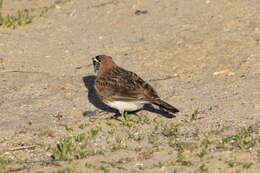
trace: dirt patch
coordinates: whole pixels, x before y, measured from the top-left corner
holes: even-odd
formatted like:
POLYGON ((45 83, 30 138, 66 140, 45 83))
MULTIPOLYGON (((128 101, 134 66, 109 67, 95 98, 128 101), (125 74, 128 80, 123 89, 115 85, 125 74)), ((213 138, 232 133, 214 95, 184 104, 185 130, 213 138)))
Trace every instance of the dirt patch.
POLYGON ((245 1, 241 0, 235 1, 230 0, 210 1, 197 0, 191 1, 171 0, 157 1, 123 1, 109 0, 91 1, 77 0, 45 1, 16 0, 3 2, 2 16, 15 15, 17 11, 27 9, 32 17, 32 22, 22 26, 18 26, 13 29, 0 26, 0 172, 142 172, 258 172, 260 157, 259 115, 260 109, 259 89, 260 83, 260 53, 259 49, 260 29, 260 2, 255 0, 245 1), (122 119, 118 121, 110 118, 115 112, 104 105, 96 98, 91 85, 94 76, 91 58, 98 54, 110 54, 119 65, 138 74, 155 88, 163 99, 180 109, 175 118, 169 118, 155 107, 148 106, 127 120, 122 119))

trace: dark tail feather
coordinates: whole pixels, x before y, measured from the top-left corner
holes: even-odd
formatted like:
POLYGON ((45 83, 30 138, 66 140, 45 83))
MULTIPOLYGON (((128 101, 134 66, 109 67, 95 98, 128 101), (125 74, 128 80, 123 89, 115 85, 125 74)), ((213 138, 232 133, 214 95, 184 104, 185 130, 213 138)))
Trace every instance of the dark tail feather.
POLYGON ((164 101, 160 99, 155 99, 151 101, 152 103, 161 107, 173 113, 176 113, 180 111, 176 108, 172 106, 164 101))

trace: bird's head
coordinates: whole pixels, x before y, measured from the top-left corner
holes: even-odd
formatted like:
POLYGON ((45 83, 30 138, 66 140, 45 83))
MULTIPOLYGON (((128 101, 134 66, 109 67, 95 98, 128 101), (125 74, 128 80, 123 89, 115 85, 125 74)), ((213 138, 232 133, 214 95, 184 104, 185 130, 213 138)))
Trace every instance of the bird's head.
POLYGON ((105 55, 99 55, 97 56, 93 58, 92 58, 94 70, 95 73, 99 73, 101 71, 106 71, 111 68, 115 66, 115 64, 112 59, 112 57, 105 55))

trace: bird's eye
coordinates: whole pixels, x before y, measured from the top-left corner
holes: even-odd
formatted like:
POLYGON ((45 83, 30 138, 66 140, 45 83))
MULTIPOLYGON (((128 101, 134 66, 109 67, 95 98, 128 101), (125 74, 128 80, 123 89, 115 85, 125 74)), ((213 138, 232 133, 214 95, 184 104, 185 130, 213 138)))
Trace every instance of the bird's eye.
POLYGON ((97 62, 101 62, 101 56, 99 55, 95 57, 95 59, 97 62))

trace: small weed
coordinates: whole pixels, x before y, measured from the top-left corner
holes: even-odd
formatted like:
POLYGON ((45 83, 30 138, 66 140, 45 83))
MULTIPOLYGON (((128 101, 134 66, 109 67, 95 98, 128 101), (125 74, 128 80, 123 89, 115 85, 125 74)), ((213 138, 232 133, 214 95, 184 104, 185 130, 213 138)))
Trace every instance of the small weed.
POLYGON ((111 148, 111 151, 114 152, 120 150, 128 149, 127 148, 127 146, 120 143, 116 143, 118 144, 113 144, 111 148))
POLYGON ((76 159, 80 159, 85 158, 88 156, 96 155, 95 154, 95 152, 93 150, 79 149, 74 152, 74 156, 76 159))
POLYGON ((85 134, 83 133, 76 136, 73 138, 68 138, 60 140, 57 144, 57 147, 53 150, 53 154, 52 156, 54 160, 59 160, 64 161, 62 160, 78 159, 87 158, 85 157, 92 156, 98 154, 103 154, 103 152, 90 149, 86 149, 86 146, 81 144, 82 140, 83 142, 85 138, 85 134))
POLYGON ((208 173, 209 171, 205 164, 203 164, 194 172, 197 173, 208 173))
POLYGON ((167 160, 165 164, 168 166, 176 166, 176 160, 174 159, 170 159, 168 160, 167 160))
POLYGON ((211 143, 208 138, 206 138, 202 140, 200 144, 200 150, 198 154, 197 155, 201 158, 207 154, 209 147, 211 143))
POLYGON ((18 11, 16 15, 11 16, 7 15, 9 16, 4 17, 0 15, 0 26, 3 26, 8 28, 12 28, 14 29, 18 27, 19 26, 23 26, 32 22, 32 18, 29 14, 29 10, 25 9, 26 10, 18 11))
POLYGON ((190 121, 194 121, 198 119, 199 111, 197 109, 195 110, 194 111, 191 115, 190 121))
POLYGON ((57 143, 57 146, 55 150, 54 149, 53 158, 55 160, 66 160, 68 159, 70 154, 72 150, 72 143, 71 139, 63 139, 57 143))
POLYGON ((101 171, 103 171, 103 173, 109 173, 110 171, 108 167, 108 166, 101 165, 100 168, 101 171))
POLYGON ((148 140, 150 144, 156 144, 157 143, 159 138, 158 135, 154 134, 152 134, 148 136, 148 140))
POLYGON ((182 150, 181 152, 178 152, 177 155, 176 162, 181 164, 183 166, 191 166, 192 164, 192 162, 185 159, 185 155, 184 157, 182 150))
MULTIPOLYGON (((12 161, 10 159, 4 156, 0 156, 0 169, 4 169, 6 165, 10 163, 12 161)), ((1 171, 0 170, 0 172, 1 172, 1 171)))
POLYGON ((171 136, 177 137, 178 131, 178 125, 172 123, 171 125, 170 123, 170 125, 163 128, 162 130, 162 134, 166 137, 173 137, 171 136))
POLYGON ((95 126, 97 127, 93 127, 90 131, 91 135, 92 138, 97 136, 99 132, 101 129, 102 128, 95 126))
POLYGON ((150 119, 146 116, 132 116, 129 120, 135 124, 150 124, 151 123, 150 119))
POLYGON ((169 139, 169 146, 176 149, 179 152, 183 152, 181 151, 187 150, 193 152, 196 148, 197 150, 197 144, 194 142, 183 141, 177 138, 172 137, 172 138, 169 139))
POLYGON ((149 124, 151 123, 150 119, 146 116, 129 116, 127 112, 125 112, 122 117, 122 120, 123 124, 129 127, 131 127, 136 124, 149 124))
POLYGON ((74 137, 76 142, 82 142, 85 138, 85 133, 82 133, 74 137))
POLYGON ((204 138, 206 139, 203 139, 201 143, 201 147, 206 148, 204 149, 208 149, 210 144, 211 144, 211 143, 208 138, 204 138))
POLYGON ((151 124, 151 120, 146 116, 138 116, 139 119, 141 119, 142 124, 149 124, 147 125, 151 124))
POLYGON ((235 161, 231 160, 229 160, 227 161, 224 162, 230 167, 233 168, 235 165, 235 161))
POLYGON ((227 161, 224 163, 226 163, 232 168, 239 165, 242 165, 243 169, 248 169, 254 164, 251 162, 236 162, 232 160, 227 161))
POLYGON ((110 135, 114 135, 117 130, 115 127, 113 127, 109 129, 108 132, 110 135))
POLYGON ((0 165, 8 164, 10 161, 10 160, 2 156, 0 156, 0 165))
POLYGON ((83 130, 84 129, 86 128, 87 124, 85 123, 81 123, 79 126, 79 128, 83 130))
POLYGON ((205 156, 207 153, 207 149, 203 148, 202 148, 197 155, 201 158, 205 156))
POLYGON ((220 144, 222 144, 222 146, 224 149, 226 145, 228 145, 230 149, 241 149, 246 150, 250 149, 255 146, 257 142, 257 138, 253 136, 253 132, 251 128, 250 127, 248 128, 243 128, 240 130, 239 130, 237 134, 231 136, 225 137, 222 140, 220 144))
POLYGON ((111 149, 112 152, 123 149, 127 149, 127 146, 121 138, 116 138, 115 141, 116 142, 112 144, 111 149))
POLYGON ((143 139, 143 135, 137 132, 133 133, 129 131, 128 133, 128 137, 129 139, 133 139, 135 141, 139 141, 143 139))

